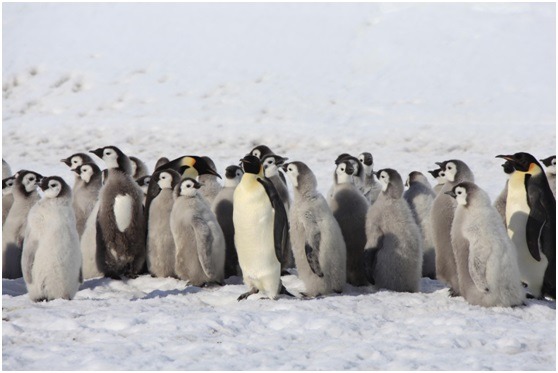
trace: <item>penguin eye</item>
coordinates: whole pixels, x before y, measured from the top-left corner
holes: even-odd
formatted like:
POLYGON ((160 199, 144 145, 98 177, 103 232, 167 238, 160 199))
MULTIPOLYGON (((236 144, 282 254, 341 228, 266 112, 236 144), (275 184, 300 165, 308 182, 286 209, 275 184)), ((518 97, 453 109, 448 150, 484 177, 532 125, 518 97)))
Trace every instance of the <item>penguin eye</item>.
POLYGON ((460 191, 458 191, 457 194, 460 195, 463 193, 460 191))
POLYGON ((294 170, 290 167, 289 166, 288 171, 292 171, 294 170))
POLYGON ((73 159, 72 162, 73 164, 77 164, 78 163, 77 159, 73 159))

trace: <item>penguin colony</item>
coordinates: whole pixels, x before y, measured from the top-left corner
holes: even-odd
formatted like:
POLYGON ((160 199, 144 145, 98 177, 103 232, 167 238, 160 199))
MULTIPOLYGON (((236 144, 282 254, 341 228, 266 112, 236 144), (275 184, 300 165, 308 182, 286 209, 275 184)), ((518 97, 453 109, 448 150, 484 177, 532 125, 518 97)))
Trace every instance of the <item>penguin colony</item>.
POLYGON ((84 153, 76 153, 62 160, 75 175, 72 189, 60 176, 44 177, 35 171, 21 170, 13 174, 8 163, 3 160, 3 279, 23 277, 31 300, 73 299, 84 279, 104 276, 116 279, 134 278, 143 274, 181 279, 194 286, 221 286, 230 276, 241 276, 248 291, 238 296, 239 301, 258 293, 273 300, 282 295, 294 297, 282 284, 281 275, 296 274, 305 286, 298 297, 311 298, 343 292, 347 284, 401 292, 419 292, 421 276, 436 279, 449 286, 449 296, 461 296, 471 304, 487 307, 523 305, 525 297, 555 299, 556 258, 555 155, 539 160, 526 152, 498 156, 508 180, 494 204, 484 190, 474 182, 474 173, 464 161, 455 159, 435 163, 440 167, 429 171, 436 183, 433 188, 424 173, 412 171, 403 185, 403 177, 394 169, 385 168, 375 172, 373 154, 364 151, 356 157, 346 153, 340 154, 332 164, 333 183, 326 198, 318 192, 316 177, 307 164, 275 154, 267 145, 260 145, 227 167, 222 186, 214 161, 206 156, 187 155, 171 160, 160 156, 152 174, 145 163, 136 157, 128 156, 116 146, 106 146, 84 153), (106 163, 104 171, 97 165, 96 158, 106 163))

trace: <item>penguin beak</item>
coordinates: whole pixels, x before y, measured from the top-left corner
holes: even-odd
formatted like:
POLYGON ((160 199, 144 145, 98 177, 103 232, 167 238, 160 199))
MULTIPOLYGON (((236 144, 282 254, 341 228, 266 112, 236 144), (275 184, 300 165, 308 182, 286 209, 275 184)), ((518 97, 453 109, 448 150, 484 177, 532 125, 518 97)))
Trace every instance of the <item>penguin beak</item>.
POLYGON ((513 162, 513 155, 497 155, 496 158, 502 158, 511 162, 513 162))
POLYGON ((452 191, 448 191, 444 193, 447 195, 448 195, 453 198, 455 198, 458 196, 452 191))
POLYGON ((203 184, 197 181, 195 181, 194 186, 194 188, 199 189, 200 189, 203 184))
POLYGON ((81 171, 80 173, 80 167, 77 167, 77 168, 73 170, 77 175, 80 175, 81 171))
POLYGON ((60 161, 64 163, 69 167, 71 167, 71 163, 70 158, 65 158, 67 159, 61 159, 60 161))
POLYGON ((103 148, 99 148, 95 150, 90 150, 89 152, 94 154, 101 159, 103 158, 103 148))
POLYGON ((290 163, 286 163, 281 166, 281 167, 284 172, 287 172, 289 164, 290 163))
POLYGON ((48 185, 48 178, 43 178, 40 183, 39 186, 41 189, 41 190, 45 191, 49 188, 48 185))
POLYGON ((444 164, 443 162, 442 162, 435 162, 436 166, 437 164, 443 171, 444 167, 443 168, 444 164))

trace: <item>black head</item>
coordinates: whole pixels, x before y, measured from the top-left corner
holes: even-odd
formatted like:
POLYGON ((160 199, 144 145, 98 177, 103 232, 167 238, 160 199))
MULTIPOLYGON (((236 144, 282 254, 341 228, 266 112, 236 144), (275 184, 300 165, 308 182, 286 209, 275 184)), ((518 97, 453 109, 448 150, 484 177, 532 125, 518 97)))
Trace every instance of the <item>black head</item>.
POLYGON ((237 174, 238 172, 243 173, 242 168, 236 165, 229 165, 225 170, 225 175, 227 179, 233 179, 237 177, 238 176, 237 174))
POLYGON ((556 162, 556 155, 553 155, 544 159, 540 159, 541 162, 547 167, 549 167, 553 165, 553 160, 554 162, 554 166, 556 162))
POLYGON ((213 161, 207 157, 203 157, 190 155, 186 155, 175 159, 167 163, 161 165, 157 167, 155 171, 160 171, 166 169, 172 169, 180 173, 184 179, 188 175, 184 175, 188 169, 193 168, 198 175, 210 174, 222 178, 220 176, 212 165, 213 161))
POLYGON ((335 164, 338 165, 343 162, 347 164, 351 164, 352 168, 352 174, 357 175, 355 176, 360 176, 362 167, 360 161, 355 157, 347 153, 343 153, 339 155, 335 161, 335 164))
POLYGON ((15 181, 15 176, 11 176, 2 180, 2 189, 9 188, 10 188, 14 185, 15 181))
POLYGON ((41 180, 40 187, 43 191, 47 198, 56 198, 70 195, 71 191, 68 185, 61 177, 57 176, 49 176, 51 177, 46 177, 41 180))
POLYGON ((88 154, 82 153, 76 153, 60 161, 64 163, 73 170, 74 170, 82 164, 87 163, 94 162, 93 158, 91 158, 88 154))
POLYGON ((529 172, 531 167, 533 164, 541 168, 540 164, 538 162, 535 157, 528 153, 523 152, 519 152, 512 155, 499 155, 495 157, 505 159, 510 162, 511 166, 517 171, 524 172, 529 172))
POLYGON ((242 159, 240 160, 242 164, 242 167, 245 173, 255 174, 257 175, 261 173, 262 171, 262 166, 261 162, 259 158, 253 155, 247 155, 242 159))
POLYGON ((372 166, 373 164, 373 157, 371 153, 368 152, 364 152, 360 154, 358 158, 361 163, 367 166, 372 166))
POLYGON ((267 155, 275 153, 267 146, 262 144, 257 146, 251 150, 249 154, 246 156, 251 155, 261 159, 267 155))
POLYGON ((441 171, 441 169, 434 169, 436 170, 431 170, 427 171, 435 178, 437 178, 441 175, 439 175, 441 171))
POLYGON ((502 165, 503 169, 506 174, 510 174, 514 172, 515 170, 511 162, 507 161, 503 164, 502 165))

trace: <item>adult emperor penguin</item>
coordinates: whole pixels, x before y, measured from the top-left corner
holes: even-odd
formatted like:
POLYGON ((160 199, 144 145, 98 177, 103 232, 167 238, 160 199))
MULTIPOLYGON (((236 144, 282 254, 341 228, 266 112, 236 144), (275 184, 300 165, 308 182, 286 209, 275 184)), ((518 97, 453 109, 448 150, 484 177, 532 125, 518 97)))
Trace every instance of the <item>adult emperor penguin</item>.
POLYGON ((21 265, 22 265, 23 275, 30 299, 34 301, 51 300, 59 298, 70 300, 75 296, 82 281, 81 267, 82 260, 74 213, 71 204, 71 190, 61 177, 52 176, 42 179, 40 186, 44 193, 44 197, 33 206, 29 213, 25 235, 21 265))
POLYGON ((541 166, 533 156, 527 153, 520 152, 512 155, 502 155, 496 156, 508 160, 515 169, 509 180, 506 208, 506 222, 508 234, 515 244, 522 281, 526 283, 531 295, 538 298, 548 296, 555 299, 556 265, 556 202, 551 190, 547 179, 541 166))
POLYGON ((430 217, 432 207, 436 194, 433 190, 428 180, 425 175, 418 171, 414 171, 409 174, 406 184, 408 188, 403 194, 404 199, 406 200, 420 229, 422 240, 423 255, 422 270, 422 276, 436 279, 435 252, 432 236, 430 217))
POLYGON ((336 167, 331 197, 328 201, 328 204, 341 229, 346 246, 347 254, 347 282, 352 285, 357 286, 363 286, 369 284, 365 274, 364 259, 364 249, 366 242, 366 234, 365 230, 366 216, 369 205, 366 199, 353 183, 354 169, 350 161, 341 161, 336 167))
POLYGON ((155 277, 175 277, 175 259, 176 253, 175 244, 171 229, 170 222, 171 213, 174 202, 173 190, 180 180, 180 176, 175 170, 167 169, 168 170, 158 171, 153 174, 150 182, 157 183, 161 190, 159 194, 153 199, 149 212, 147 240, 147 267, 150 274, 155 277))
POLYGON ((366 219, 366 234, 367 240, 364 253, 367 279, 377 287, 400 292, 418 292, 420 288, 420 281, 422 269, 422 239, 419 228, 406 201, 403 197, 403 182, 398 172, 392 169, 382 169, 377 172, 377 176, 382 186, 382 193, 368 211, 366 219))
POLYGON ((286 293, 280 279, 281 269, 280 260, 287 236, 288 226, 287 215, 282 202, 273 184, 265 178, 263 168, 259 159, 252 155, 247 155, 241 161, 245 173, 235 190, 233 200, 233 220, 235 232, 235 244, 244 282, 249 291, 241 295, 238 300, 246 299, 250 295, 263 291, 270 299, 276 299, 280 291, 286 293))
POLYGON ((132 177, 135 181, 136 180, 144 176, 149 175, 149 171, 147 165, 142 161, 139 158, 132 156, 129 157, 131 163, 132 171, 132 177))
POLYGON ((371 153, 367 152, 362 152, 358 157, 362 169, 361 174, 361 190, 363 194, 371 205, 375 202, 382 190, 381 184, 377 181, 373 167, 374 169, 373 157, 371 153))
POLYGON ((7 216, 13 204, 14 199, 12 191, 13 186, 15 183, 15 176, 10 176, 2 180, 2 226, 4 226, 7 216))
MULTIPOLYGON (((222 188, 221 184, 220 184, 216 175, 209 173, 199 174, 198 180, 202 186, 199 190, 199 193, 203 196, 210 206, 217 195, 222 188)), ((210 169, 216 170, 215 164, 212 159, 206 156, 201 157, 204 159, 210 169)))
POLYGON ((214 283, 223 284, 224 280, 225 248, 225 242, 223 233, 215 217, 204 198, 199 195, 197 191, 202 185, 192 178, 186 178, 179 183, 175 189, 175 199, 170 218, 170 226, 176 247, 175 273, 181 280, 187 280, 192 286, 203 286, 214 283))
POLYGON ((460 292, 467 302, 476 305, 487 307, 499 306, 506 307, 521 305, 525 297, 525 292, 521 283, 515 248, 508 236, 497 211, 491 204, 490 199, 486 193, 475 184, 470 182, 463 182, 454 186, 452 190, 444 192, 457 200, 457 205, 451 231, 452 242, 455 252, 459 278, 460 292))
POLYGON ((304 294, 311 297, 328 294, 333 292, 341 293, 346 282, 346 247, 341 230, 325 199, 317 190, 317 181, 315 175, 304 162, 292 162, 284 165, 283 168, 290 179, 294 189, 294 200, 289 215, 291 239, 299 278, 303 281, 305 288, 304 294))
POLYGON ((504 171, 508 177, 508 180, 506 180, 505 187, 495 200, 494 202, 494 206, 500 215, 505 226, 506 222, 505 212, 506 210, 506 204, 508 189, 509 178, 514 171, 515 171, 513 167, 509 161, 506 161, 502 166, 504 171))
POLYGON ((233 204, 233 200, 234 192, 240 181, 244 173, 241 167, 234 165, 229 165, 225 171, 225 175, 224 186, 214 200, 211 208, 216 217, 224 235, 226 247, 225 264, 225 278, 232 276, 240 276, 241 272, 238 260, 237 251, 234 243, 233 204))
POLYGON ((102 184, 102 173, 99 167, 94 162, 89 162, 76 167, 74 171, 81 181, 76 183, 72 194, 72 204, 74 211, 78 235, 81 237, 85 229, 86 222, 94 207, 97 202, 102 184))
POLYGON ((444 184, 446 181, 445 177, 445 173, 440 169, 435 169, 437 170, 429 170, 428 172, 433 176, 437 183, 433 188, 433 189, 437 196, 438 193, 439 194, 442 189, 444 184))
POLYGON ((3 165, 2 172, 2 179, 5 179, 13 175, 10 167, 8 163, 3 159, 2 160, 2 167, 3 165))
POLYGON ((2 278, 14 279, 22 277, 21 264, 21 255, 28 214, 33 205, 41 199, 37 191, 37 186, 43 176, 35 172, 26 170, 22 170, 16 173, 16 177, 12 192, 14 200, 3 227, 2 234, 3 257, 2 264, 2 278))
POLYGON ((118 148, 114 146, 108 146, 91 151, 104 161, 108 168, 105 183, 102 188, 99 197, 100 204, 97 216, 97 252, 99 269, 108 277, 119 279, 123 276, 134 278, 140 273, 145 262, 146 252, 146 222, 142 203, 143 193, 131 176, 131 163, 128 157, 118 148))
MULTIPOLYGON (((264 174, 267 179, 271 181, 278 193, 288 215, 291 203, 289 193, 284 175, 279 170, 280 166, 289 158, 287 158, 274 154, 268 154, 261 159, 261 162, 264 169, 264 174)), ((283 255, 281 259, 281 266, 282 274, 290 274, 286 269, 294 267, 294 259, 289 237, 287 237, 286 246, 282 251, 283 255)))
POLYGON ((556 155, 554 155, 540 160, 547 168, 546 177, 547 175, 548 182, 554 196, 555 198, 556 194, 556 155))
POLYGON ((474 177, 472 172, 465 162, 458 160, 448 160, 448 161, 437 163, 440 167, 444 174, 446 181, 441 191, 434 200, 430 216, 436 260, 436 278, 442 282, 449 286, 449 291, 451 296, 455 296, 460 295, 459 290, 459 281, 453 247, 450 232, 456 206, 456 201, 444 192, 452 190, 454 186, 461 182, 467 181, 474 182, 474 177))

